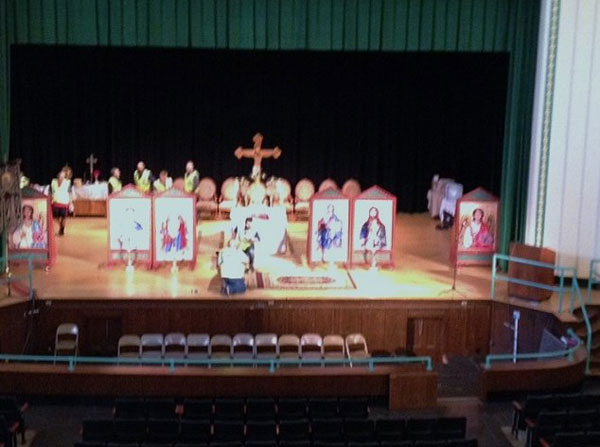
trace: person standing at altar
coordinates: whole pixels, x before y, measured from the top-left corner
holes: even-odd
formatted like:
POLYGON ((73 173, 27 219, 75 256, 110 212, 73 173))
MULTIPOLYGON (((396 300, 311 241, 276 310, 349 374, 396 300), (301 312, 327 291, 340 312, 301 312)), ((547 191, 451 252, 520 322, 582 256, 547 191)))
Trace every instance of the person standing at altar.
POLYGON ((236 226, 235 232, 235 236, 239 239, 240 245, 241 250, 246 254, 249 260, 249 267, 252 272, 254 270, 255 248, 255 243, 260 241, 260 235, 253 226, 253 217, 249 217, 245 219, 244 229, 240 232, 236 226))
POLYGON ((58 235, 60 236, 64 235, 66 223, 66 218, 72 205, 71 202, 70 190, 71 186, 71 181, 66 177, 68 173, 64 170, 62 170, 58 173, 57 178, 53 179, 51 183, 52 201, 52 208, 54 216, 59 219, 59 230, 58 235))
POLYGON ((195 192, 198 186, 200 179, 199 172, 195 168, 193 161, 189 160, 186 164, 184 178, 184 188, 185 192, 191 194, 195 192))
POLYGON ((167 170, 161 170, 159 176, 159 177, 153 184, 154 189, 157 193, 161 193, 171 189, 173 185, 173 181, 171 177, 169 177, 167 170))
POLYGON ((111 194, 115 192, 119 192, 122 188, 122 183, 120 179, 121 173, 119 168, 114 166, 111 170, 111 176, 108 181, 108 184, 109 194, 111 194))
POLYGON ((133 176, 135 184, 139 191, 143 193, 149 193, 152 185, 152 172, 146 168, 144 161, 140 161, 137 165, 137 168, 134 172, 133 176))

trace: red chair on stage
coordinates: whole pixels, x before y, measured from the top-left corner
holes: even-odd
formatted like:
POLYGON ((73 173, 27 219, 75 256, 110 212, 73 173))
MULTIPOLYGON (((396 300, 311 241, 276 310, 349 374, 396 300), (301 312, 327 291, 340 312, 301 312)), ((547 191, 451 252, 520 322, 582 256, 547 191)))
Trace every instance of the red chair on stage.
POLYGON ((308 215, 310 198, 312 197, 315 192, 315 187, 313 182, 306 178, 304 178, 297 182, 295 189, 294 208, 294 213, 297 214, 302 213, 308 215))
POLYGON ((197 197, 196 208, 198 215, 204 212, 208 212, 211 215, 216 215, 218 210, 217 188, 215 181, 209 177, 205 177, 201 179, 195 192, 197 197))
POLYGON ((228 177, 223 183, 221 187, 221 195, 219 201, 218 211, 220 216, 224 212, 229 214, 233 207, 237 206, 239 200, 240 188, 240 184, 239 180, 232 177, 228 177))
POLYGON ((329 178, 328 178, 324 180, 323 180, 320 185, 318 191, 319 192, 321 192, 327 189, 332 188, 337 190, 339 188, 337 184, 333 179, 329 178))
POLYGON ((360 184, 357 180, 353 179, 349 179, 343 184, 342 188, 342 192, 347 196, 351 198, 358 196, 362 191, 361 188, 360 184))

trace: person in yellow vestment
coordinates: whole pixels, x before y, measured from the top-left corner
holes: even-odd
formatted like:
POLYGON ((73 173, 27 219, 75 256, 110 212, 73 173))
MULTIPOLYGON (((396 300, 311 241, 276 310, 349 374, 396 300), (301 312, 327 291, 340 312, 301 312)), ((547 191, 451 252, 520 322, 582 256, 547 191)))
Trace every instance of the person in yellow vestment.
POLYGON ((173 187, 173 181, 171 177, 169 177, 167 170, 162 170, 159 175, 159 179, 154 181, 153 186, 155 192, 160 193, 164 192, 173 187))
POLYGON ((111 170, 111 176, 108 181, 108 184, 109 194, 116 192, 119 192, 122 188, 122 183, 120 179, 121 173, 119 168, 114 166, 111 170))
POLYGON ((140 161, 137 165, 137 168, 134 172, 133 176, 135 185, 141 192, 146 193, 150 192, 152 184, 152 172, 146 168, 144 161, 140 161))
POLYGON ((200 180, 199 173, 195 168, 193 161, 189 160, 186 164, 185 172, 184 177, 184 186, 185 192, 189 193, 193 193, 195 192, 200 180))

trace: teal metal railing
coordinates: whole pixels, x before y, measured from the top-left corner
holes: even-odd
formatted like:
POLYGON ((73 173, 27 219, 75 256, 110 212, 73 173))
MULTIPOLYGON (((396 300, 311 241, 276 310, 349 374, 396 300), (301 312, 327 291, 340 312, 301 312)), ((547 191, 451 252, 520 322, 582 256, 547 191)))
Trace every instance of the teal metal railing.
POLYGON ((167 367, 173 372, 179 367, 197 366, 202 367, 221 367, 225 366, 248 367, 267 367, 272 374, 282 366, 351 366, 366 366, 372 372, 378 364, 380 365, 424 364, 427 371, 432 371, 433 363, 430 356, 411 357, 401 356, 342 359, 259 359, 255 358, 249 359, 198 359, 164 358, 112 357, 59 356, 39 355, 22 355, 0 354, 0 362, 9 363, 39 363, 66 364, 69 371, 75 371, 77 365, 86 364, 119 366, 123 365, 162 366, 167 367))
MULTIPOLYGON (((571 315, 575 312, 575 300, 578 303, 586 329, 586 349, 587 353, 586 368, 586 372, 589 372, 590 358, 592 342, 592 329, 585 302, 582 296, 577 277, 577 269, 573 267, 556 266, 552 264, 499 254, 493 255, 492 271, 491 298, 495 300, 496 286, 498 280, 550 291, 559 294, 559 307, 558 312, 562 313, 565 293, 570 292, 569 311, 571 315), (559 279, 559 286, 553 286, 516 278, 512 278, 507 275, 498 274, 498 261, 505 261, 549 269, 558 273, 559 279), (571 287, 565 286, 566 274, 570 274, 571 287)), ((568 350, 548 353, 528 353, 516 355, 516 360, 562 357, 568 355, 568 350)), ((507 356, 512 360, 515 356, 512 354, 495 354, 486 356, 486 366, 494 360, 506 360, 507 356)), ((569 329, 570 333, 575 335, 573 331, 569 329)))
POLYGON ((590 268, 588 282, 587 299, 587 303, 591 305, 592 295, 592 290, 593 286, 600 283, 600 259, 593 259, 590 263, 590 268))
POLYGON ((33 278, 33 263, 35 259, 46 259, 46 256, 41 254, 25 253, 27 254, 13 254, 6 256, 0 256, 0 265, 10 265, 10 262, 21 261, 27 261, 27 273, 20 275, 13 275, 9 268, 7 270, 4 277, 0 277, 0 285, 5 284, 10 285, 15 282, 24 281, 28 282, 29 299, 32 300, 34 295, 33 278))
MULTIPOLYGON (((569 361, 573 361, 575 351, 581 347, 583 343, 582 341, 571 328, 567 328, 567 333, 570 337, 576 340, 576 344, 569 348, 561 350, 548 352, 526 353, 521 354, 517 353, 516 358, 517 360, 528 360, 551 359, 567 357, 569 361)), ((485 363, 485 369, 490 369, 492 362, 507 361, 511 361, 515 359, 515 355, 511 353, 512 354, 490 354, 486 356, 485 363)))

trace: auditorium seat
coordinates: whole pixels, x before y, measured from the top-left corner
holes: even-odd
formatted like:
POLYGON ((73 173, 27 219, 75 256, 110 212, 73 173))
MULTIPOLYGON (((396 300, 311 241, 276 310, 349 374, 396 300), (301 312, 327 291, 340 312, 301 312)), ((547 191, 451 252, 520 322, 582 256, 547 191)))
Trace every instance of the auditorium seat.
POLYGON ((162 358, 164 355, 164 338, 162 334, 156 333, 149 333, 147 334, 143 334, 141 338, 141 350, 140 350, 142 358, 162 358))
POLYGON ((231 349, 233 359, 250 359, 254 358, 254 335, 247 333, 239 333, 235 334, 232 340, 232 347, 231 349))
POLYGON ((300 355, 303 360, 308 359, 321 359, 323 356, 323 341, 320 335, 315 333, 308 333, 302 335, 300 339, 300 355))
POLYGON ((307 403, 305 399, 299 398, 280 398, 278 401, 277 406, 279 421, 281 422, 286 421, 293 420, 297 421, 306 419, 307 413, 307 403))
POLYGON ((310 417, 314 420, 314 419, 337 418, 339 415, 338 398, 328 398, 324 397, 322 398, 313 398, 308 401, 308 409, 310 417))
POLYGON ((435 437, 438 439, 464 439, 466 434, 466 418, 462 417, 443 417, 435 419, 434 427, 435 437))
POLYGON ((183 404, 183 409, 182 418, 190 420, 198 420, 211 421, 213 417, 213 404, 211 399, 184 399, 183 404))
POLYGON ((118 398, 115 400, 114 415, 115 418, 124 419, 129 419, 146 418, 147 416, 146 403, 144 399, 140 398, 118 398))
POLYGON ((147 418, 160 419, 168 419, 176 417, 176 412, 177 406, 175 400, 171 398, 155 398, 151 399, 146 399, 145 404, 147 418))
POLYGON ((343 422, 341 418, 313 418, 311 425, 313 441, 329 441, 338 442, 343 441, 343 422))
POLYGON ((270 420, 254 421, 248 420, 246 427, 246 442, 250 441, 253 442, 262 442, 267 441, 275 443, 277 436, 277 430, 276 425, 274 420, 270 420))
POLYGON ((436 419, 432 418, 414 418, 412 419, 408 419, 406 423, 406 436, 413 441, 420 440, 432 439, 434 436, 434 430, 436 419))
POLYGON ((369 402, 368 398, 358 397, 349 397, 345 398, 339 398, 339 408, 341 416, 345 418, 355 419, 359 419, 368 417, 369 411, 369 402))
POLYGON ((169 419, 149 419, 147 424, 148 434, 148 440, 153 441, 151 442, 172 443, 178 439, 179 433, 179 421, 173 417, 169 419))
POLYGON ((209 419, 201 420, 182 419, 180 425, 179 441, 182 443, 196 443, 201 444, 209 442, 211 435, 211 423, 209 419))
POLYGON ((239 398, 219 398, 214 400, 214 416, 215 420, 225 421, 226 420, 232 421, 239 420, 243 423, 245 412, 244 400, 239 398))
POLYGON ((218 208, 217 194, 216 193, 217 189, 215 181, 209 177, 205 177, 200 180, 195 192, 197 198, 196 205, 196 209, 199 215, 205 212, 216 215, 218 208))
MULTIPOLYGON (((104 442, 90 442, 81 441, 73 443, 73 447, 106 447, 106 443, 104 442)), ((0 446, 4 447, 4 444, 0 443, 0 446)))
POLYGON ((361 188, 360 183, 356 180, 351 178, 351 179, 346 180, 342 187, 342 191, 347 197, 352 198, 356 197, 357 196, 361 193, 361 188))
POLYGON ((127 334, 120 337, 118 342, 118 346, 117 353, 118 357, 134 358, 138 358, 140 356, 141 344, 140 336, 136 335, 127 334))
POLYGON ((319 192, 321 192, 331 188, 336 190, 339 189, 337 184, 333 179, 329 178, 323 180, 319 186, 318 191, 319 192))
POLYGON ((191 359, 206 359, 210 358, 210 337, 208 334, 200 333, 191 333, 187 335, 186 346, 186 358, 191 359))
POLYGON ((296 183, 294 198, 294 211, 295 215, 302 214, 308 215, 309 206, 310 198, 314 195, 315 191, 315 187, 313 182, 307 178, 303 178, 296 183))
POLYGON ((278 343, 279 349, 279 358, 286 359, 298 359, 301 357, 300 344, 300 339, 297 335, 291 334, 284 334, 279 337, 278 343))
POLYGON ((21 434, 21 439, 24 444, 25 441, 25 429, 26 431, 24 413, 28 407, 27 403, 22 404, 18 403, 16 397, 12 396, 0 396, 0 417, 3 417, 7 422, 10 428, 14 432, 15 438, 18 432, 21 434))
POLYGON ((376 433, 378 438, 380 442, 394 442, 405 439, 406 429, 406 421, 403 419, 380 419, 376 421, 376 433))
POLYGON ((55 336, 55 341, 54 356, 61 355, 78 355, 79 329, 77 325, 73 323, 62 323, 57 328, 55 336))
POLYGON ((311 447, 311 443, 310 441, 305 439, 299 440, 283 440, 281 438, 278 444, 279 447, 311 447))
POLYGON ((277 416, 275 400, 271 398, 249 398, 246 402, 246 417, 248 421, 275 421, 277 416))
POLYGON ((255 353, 256 358, 263 359, 268 359, 277 358, 279 354, 277 339, 277 335, 273 333, 264 333, 260 334, 257 334, 254 339, 255 353))
POLYGON ((239 443, 243 443, 244 437, 244 425, 243 420, 234 419, 232 420, 215 420, 213 427, 213 432, 211 444, 212 446, 217 442, 227 441, 239 443))
POLYGON ((310 425, 308 419, 303 418, 297 419, 281 419, 281 411, 280 413, 279 434, 280 446, 283 441, 287 442, 292 441, 301 441, 303 442, 310 438, 310 425))
POLYGON ((326 335, 323 339, 323 354, 324 358, 329 359, 345 359, 345 355, 344 338, 339 335, 331 335, 326 335))
POLYGON ((344 420, 344 434, 347 442, 370 442, 376 440, 375 431, 375 424, 373 420, 363 419, 351 419, 349 418, 344 420))
POLYGON ((130 419, 123 419, 115 418, 114 424, 115 428, 115 435, 116 441, 129 443, 142 442, 145 438, 147 425, 146 420, 142 418, 130 419))
POLYGON ((232 340, 230 336, 225 334, 216 334, 211 337, 210 342, 210 350, 212 359, 230 359, 232 355, 232 340))
POLYGON ((82 422, 82 441, 104 443, 112 440, 114 436, 114 423, 112 419, 84 419, 82 422))
POLYGON ((165 358, 170 358, 181 359, 185 358, 186 354, 186 336, 182 333, 170 333, 165 336, 164 341, 164 354, 165 358))

